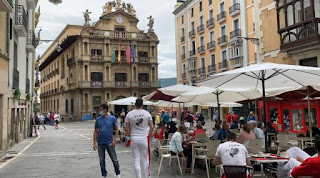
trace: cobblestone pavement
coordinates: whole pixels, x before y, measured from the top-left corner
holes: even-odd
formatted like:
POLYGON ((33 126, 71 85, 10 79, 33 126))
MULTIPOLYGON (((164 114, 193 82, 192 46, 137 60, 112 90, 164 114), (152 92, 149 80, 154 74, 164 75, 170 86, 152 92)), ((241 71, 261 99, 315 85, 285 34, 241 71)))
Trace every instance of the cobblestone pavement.
MULTIPOLYGON (((19 144, 9 151, 11 153, 20 153, 17 157, 6 163, 0 163, 0 178, 71 178, 75 177, 88 178, 96 178, 101 177, 98 156, 97 152, 92 150, 92 135, 94 124, 93 122, 77 122, 73 123, 61 124, 59 130, 55 130, 53 126, 47 126, 47 131, 40 127, 41 138, 37 139, 27 139, 21 144, 19 144), (27 147, 28 149, 24 149, 21 147, 27 147)), ((160 176, 157 176, 157 172, 159 164, 156 156, 152 154, 151 157, 151 167, 152 177, 178 178, 180 177, 206 177, 206 171, 201 169, 196 169, 196 175, 186 174, 182 176, 179 173, 179 169, 176 161, 174 159, 170 167, 168 164, 169 160, 164 160, 162 170, 160 176)), ((132 154, 130 148, 126 148, 124 143, 119 142, 116 146, 116 150, 120 164, 122 178, 135 177, 132 154)), ((116 177, 109 157, 107 155, 107 163, 108 177, 116 177)), ((215 177, 213 174, 214 170, 212 167, 210 177, 215 177)))

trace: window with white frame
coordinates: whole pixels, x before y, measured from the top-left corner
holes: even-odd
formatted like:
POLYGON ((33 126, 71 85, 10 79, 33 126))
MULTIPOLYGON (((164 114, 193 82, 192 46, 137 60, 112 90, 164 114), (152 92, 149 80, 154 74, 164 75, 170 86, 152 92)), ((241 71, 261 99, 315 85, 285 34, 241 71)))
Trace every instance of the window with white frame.
POLYGON ((226 3, 222 2, 220 4, 220 13, 225 11, 225 4, 226 3))
POLYGON ((235 19, 234 21, 233 19, 233 30, 241 29, 240 28, 240 26, 239 19, 235 19))
POLYGON ((205 58, 201 58, 201 67, 202 69, 205 68, 205 58))
POLYGON ((203 25, 203 16, 200 16, 199 19, 199 25, 203 25))
POLYGON ((188 66, 189 64, 188 69, 189 71, 193 71, 196 70, 196 58, 193 58, 189 59, 189 61, 188 66))
POLYGON ((225 50, 221 52, 221 61, 226 61, 227 59, 227 51, 225 50))
POLYGON ((186 66, 187 65, 183 64, 182 69, 182 73, 186 73, 186 66))
POLYGON ((225 36, 226 34, 226 26, 222 26, 221 29, 221 37, 225 36))
POLYGON ((203 46, 204 44, 204 36, 201 36, 200 39, 200 46, 203 46))
POLYGON ((228 46, 229 56, 230 59, 235 58, 242 56, 241 49, 243 48, 237 43, 239 42, 232 42, 234 43, 230 43, 228 46))
POLYGON ((210 57, 210 63, 212 66, 215 65, 215 54, 211 54, 210 57))
POLYGON ((191 22, 191 30, 193 31, 195 29, 194 26, 194 22, 191 22))
POLYGON ((212 0, 208 0, 210 6, 212 4, 212 0))
POLYGON ((214 31, 211 31, 209 35, 209 39, 211 43, 212 42, 214 41, 214 31))
POLYGON ((202 8, 203 10, 202 5, 202 1, 200 1, 199 4, 199 12, 202 12, 202 8))
POLYGON ((181 37, 184 37, 185 35, 185 29, 183 27, 181 30, 181 37))
POLYGON ((181 24, 184 24, 184 15, 182 15, 181 18, 181 24))
POLYGON ((194 9, 192 7, 190 11, 191 11, 191 18, 195 17, 194 16, 194 9))
POLYGON ((182 55, 185 55, 185 46, 182 46, 182 55))
POLYGON ((210 20, 214 18, 214 13, 212 8, 210 11, 209 9, 209 20, 210 20))

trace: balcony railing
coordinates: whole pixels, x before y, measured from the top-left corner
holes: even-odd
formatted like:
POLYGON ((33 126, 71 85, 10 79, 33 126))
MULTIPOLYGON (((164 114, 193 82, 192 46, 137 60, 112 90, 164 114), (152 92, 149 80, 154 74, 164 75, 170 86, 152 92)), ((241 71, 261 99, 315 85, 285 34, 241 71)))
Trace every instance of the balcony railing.
POLYGON ((145 40, 143 39, 148 39, 148 34, 144 33, 137 33, 133 32, 119 31, 101 30, 93 30, 89 35, 93 37, 106 37, 116 39, 140 39, 145 40))
POLYGON ((227 60, 223 60, 223 61, 219 63, 219 69, 222 70, 222 71, 227 69, 228 67, 228 61, 227 60))
POLYGON ((122 87, 128 87, 128 82, 126 81, 115 81, 115 87, 121 88, 122 87))
POLYGON ((241 4, 237 3, 235 4, 229 8, 229 14, 232 16, 239 13, 240 11, 240 5, 241 4))
POLYGON ((219 39, 218 37, 218 44, 221 45, 225 45, 227 42, 227 37, 225 34, 223 37, 222 35, 219 39))
POLYGON ((233 68, 238 68, 243 66, 243 57, 242 56, 238 56, 238 57, 231 58, 230 61, 233 68))
POLYGON ((181 38, 181 42, 184 42, 185 40, 185 36, 182 36, 181 38))
POLYGON ((186 73, 182 73, 182 78, 185 79, 186 79, 186 73))
POLYGON ((139 81, 139 87, 148 88, 150 87, 150 82, 146 81, 139 81))
POLYGON ((189 76, 191 77, 195 77, 197 72, 197 70, 196 69, 193 69, 189 70, 189 76))
POLYGON ((217 21, 220 22, 224 21, 226 18, 226 11, 224 11, 220 13, 217 15, 217 21))
POLYGON ((206 68, 204 67, 199 69, 198 68, 198 73, 201 75, 206 73, 206 68))
POLYGON ((235 37, 241 36, 241 30, 239 29, 237 29, 231 32, 230 33, 230 39, 237 38, 235 37))
POLYGON ((189 56, 194 56, 195 54, 195 50, 191 50, 190 52, 189 50, 189 56))
POLYGON ((19 72, 15 67, 13 70, 13 89, 19 89, 19 72))
POLYGON ((214 26, 215 25, 214 20, 212 17, 211 19, 207 20, 207 28, 210 28, 214 26))
POLYGON ((209 65, 208 68, 208 72, 211 73, 215 73, 216 71, 216 65, 209 65))
POLYGON ((35 35, 33 30, 29 30, 27 41, 27 45, 33 45, 31 46, 36 47, 35 44, 35 35))
MULTIPOLYGON (((150 58, 148 57, 138 57, 139 59, 139 63, 150 63, 150 58)), ((127 61, 126 60, 126 62, 127 62, 127 61)))
POLYGON ((215 49, 215 41, 210 41, 212 42, 207 43, 207 49, 210 50, 215 49))
POLYGON ((30 79, 26 78, 26 93, 30 93, 30 79))
POLYGON ((189 38, 191 38, 195 36, 195 30, 191 30, 189 33, 189 38))
POLYGON ((101 81, 91 81, 91 87, 94 88, 102 88, 103 86, 103 82, 101 81))
POLYGON ((205 52, 205 45, 201 45, 203 46, 198 47, 198 53, 200 54, 205 52))
POLYGON ((16 4, 15 7, 15 25, 20 25, 24 27, 27 32, 27 28, 28 30, 27 26, 28 22, 27 21, 27 15, 23 6, 21 5, 16 4))
POLYGON ((182 54, 181 56, 181 60, 184 60, 186 56, 184 55, 186 54, 182 54))
POLYGON ((202 23, 201 25, 197 27, 197 32, 200 33, 204 32, 204 25, 202 23))
POLYGON ((103 56, 101 55, 91 55, 90 58, 92 61, 103 61, 103 56))

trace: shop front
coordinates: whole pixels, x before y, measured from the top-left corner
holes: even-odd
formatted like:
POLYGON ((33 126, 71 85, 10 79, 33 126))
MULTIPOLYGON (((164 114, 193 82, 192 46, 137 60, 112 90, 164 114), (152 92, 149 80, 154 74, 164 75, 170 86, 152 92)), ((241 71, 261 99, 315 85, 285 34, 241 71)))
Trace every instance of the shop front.
MULTIPOLYGON (((308 100, 300 100, 298 101, 267 101, 266 106, 267 110, 266 115, 267 122, 271 122, 274 128, 279 132, 283 132, 304 133, 304 134, 309 130, 308 107, 308 100)), ((311 100, 310 103, 311 109, 311 113, 310 111, 312 126, 315 127, 320 128, 320 100, 311 100)), ((259 101, 259 118, 261 118, 262 111, 263 105, 262 101, 259 101)))

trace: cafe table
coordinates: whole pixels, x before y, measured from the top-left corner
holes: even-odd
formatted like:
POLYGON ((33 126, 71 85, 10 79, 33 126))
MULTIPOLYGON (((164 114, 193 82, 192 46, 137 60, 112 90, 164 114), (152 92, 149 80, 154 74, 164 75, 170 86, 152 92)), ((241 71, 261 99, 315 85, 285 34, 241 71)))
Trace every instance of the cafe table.
MULTIPOLYGON (((208 142, 202 142, 194 141, 190 141, 190 142, 192 146, 192 164, 190 165, 194 165, 195 161, 196 151, 196 147, 204 147, 208 145, 208 142)), ((191 174, 194 174, 194 167, 192 167, 191 174)))
POLYGON ((266 154, 262 155, 250 155, 250 161, 254 162, 259 165, 260 163, 261 175, 263 177, 265 176, 264 169, 264 164, 273 163, 285 163, 289 161, 289 159, 287 158, 278 157, 277 155, 273 154, 266 154))

